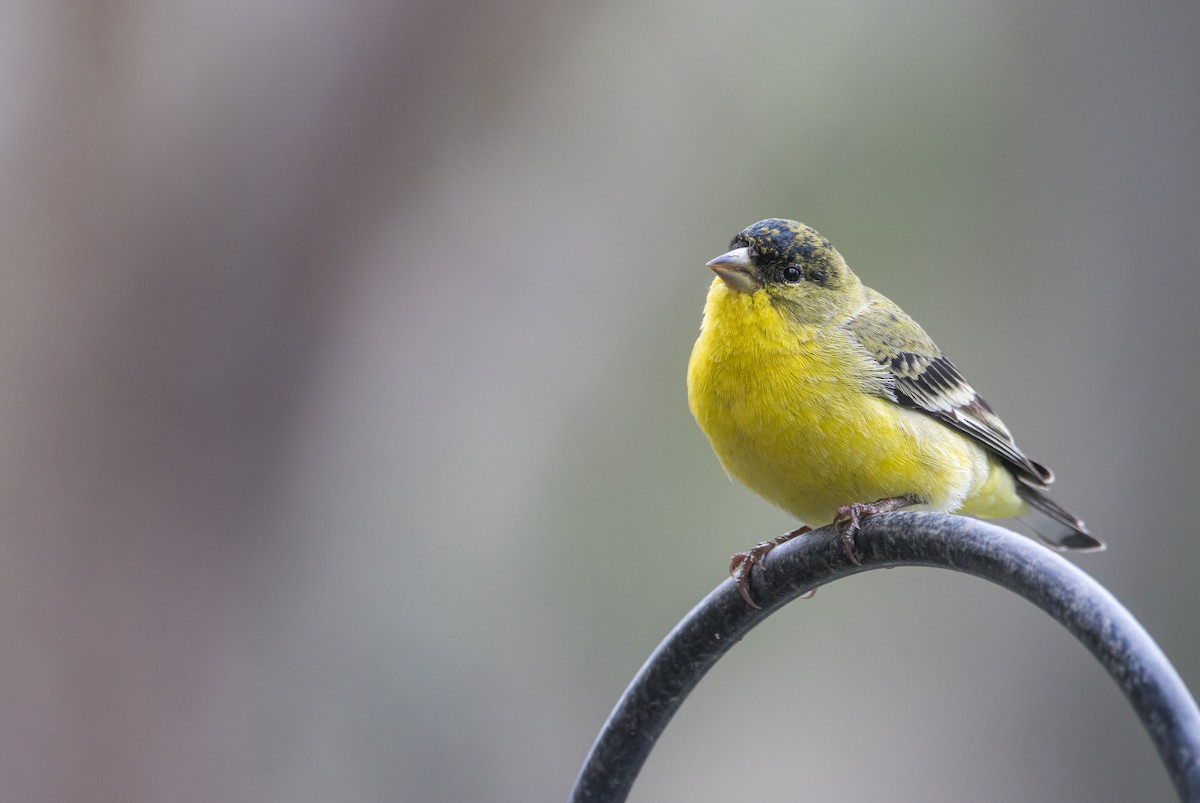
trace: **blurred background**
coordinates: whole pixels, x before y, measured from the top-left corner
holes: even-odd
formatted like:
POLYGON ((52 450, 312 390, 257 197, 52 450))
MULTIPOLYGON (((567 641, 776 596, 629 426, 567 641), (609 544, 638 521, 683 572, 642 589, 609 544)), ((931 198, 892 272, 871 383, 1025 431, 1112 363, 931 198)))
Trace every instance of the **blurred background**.
MULTIPOLYGON (((1200 324, 1200 7, 1180 2, 670 2, 466 4, 369 0, 158 2, 11 0, 0 11, 0 767, 9 801, 562 801, 594 736, 639 664, 682 614, 725 576, 729 554, 796 525, 725 477, 687 410, 683 377, 715 257, 739 229, 768 215, 802 219, 831 239, 861 276, 920 320, 1038 459, 1057 470, 1056 498, 1085 518, 1110 550, 1074 559, 1123 601, 1159 641, 1193 690, 1200 689, 1200 542, 1196 530, 1200 324)), ((634 788, 633 801, 804 800, 856 801, 1171 800, 1172 791, 1148 739, 1118 689, 1081 647, 1030 605, 990 585, 943 571, 908 569, 849 578, 771 618, 717 666, 671 724, 634 788)))

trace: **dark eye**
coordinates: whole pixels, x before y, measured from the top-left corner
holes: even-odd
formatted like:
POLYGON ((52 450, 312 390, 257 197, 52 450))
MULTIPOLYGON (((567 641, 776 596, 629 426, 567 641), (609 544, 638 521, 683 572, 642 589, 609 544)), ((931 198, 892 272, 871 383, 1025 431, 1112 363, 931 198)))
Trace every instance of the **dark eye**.
POLYGON ((803 277, 802 271, 797 267, 793 265, 785 267, 782 272, 782 276, 785 282, 791 284, 799 283, 803 277))

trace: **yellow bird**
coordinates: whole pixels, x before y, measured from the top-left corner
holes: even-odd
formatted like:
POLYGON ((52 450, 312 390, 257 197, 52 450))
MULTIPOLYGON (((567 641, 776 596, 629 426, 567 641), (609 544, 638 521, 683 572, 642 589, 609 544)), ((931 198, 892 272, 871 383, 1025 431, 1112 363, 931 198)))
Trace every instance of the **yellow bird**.
MULTIPOLYGON (((812 228, 791 220, 769 219, 751 225, 733 238, 728 252, 707 263, 716 274, 708 293, 701 330, 688 366, 688 405, 728 475, 804 522, 839 524, 847 555, 856 562, 853 539, 863 517, 904 507, 991 517, 1021 517, 1042 540, 1058 550, 1097 550, 1105 548, 1078 519, 1045 495, 1053 473, 1021 452, 1005 425, 917 323, 888 298, 863 285, 832 245, 812 228)), ((808 530, 806 526, 733 557, 731 571, 746 602, 757 607, 749 593, 749 571, 772 547, 808 530)))

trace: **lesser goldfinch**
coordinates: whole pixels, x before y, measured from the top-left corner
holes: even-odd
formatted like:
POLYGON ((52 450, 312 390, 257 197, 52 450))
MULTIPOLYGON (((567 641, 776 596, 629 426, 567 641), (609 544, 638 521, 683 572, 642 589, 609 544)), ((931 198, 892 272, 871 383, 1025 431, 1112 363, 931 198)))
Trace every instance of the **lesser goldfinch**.
MULTIPOLYGON (((1005 425, 917 323, 889 299, 862 284, 830 242, 808 226, 791 220, 769 219, 751 225, 733 238, 728 252, 707 263, 716 274, 709 289, 701 329, 688 366, 688 405, 728 475, 805 523, 839 525, 848 556, 855 561, 853 538, 863 517, 904 507, 994 517, 1021 517, 1042 540, 1058 550, 1103 550, 1081 521, 1045 495, 1053 473, 1021 452, 1005 425)), ((749 605, 749 571, 771 547, 808 530, 807 526, 734 556, 730 570, 749 605)))

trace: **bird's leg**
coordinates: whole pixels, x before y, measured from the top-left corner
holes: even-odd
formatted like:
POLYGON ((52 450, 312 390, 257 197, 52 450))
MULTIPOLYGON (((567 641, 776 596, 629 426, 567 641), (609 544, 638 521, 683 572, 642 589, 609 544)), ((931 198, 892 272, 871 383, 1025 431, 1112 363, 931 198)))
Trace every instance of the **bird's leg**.
POLYGON ((776 547, 794 538, 811 531, 810 527, 802 526, 797 529, 758 544, 746 552, 739 552, 732 556, 730 566, 730 575, 735 581, 737 589, 747 604, 756 609, 761 608, 752 598, 749 587, 750 573, 752 568, 761 561, 766 554, 776 547))
POLYGON ((918 503, 918 500, 907 496, 898 496, 880 499, 872 503, 854 503, 839 507, 833 522, 834 526, 841 528, 840 535, 844 551, 849 559, 856 565, 862 564, 855 554, 855 536, 860 529, 862 520, 873 515, 894 511, 918 503))

